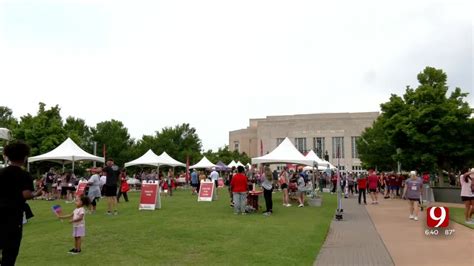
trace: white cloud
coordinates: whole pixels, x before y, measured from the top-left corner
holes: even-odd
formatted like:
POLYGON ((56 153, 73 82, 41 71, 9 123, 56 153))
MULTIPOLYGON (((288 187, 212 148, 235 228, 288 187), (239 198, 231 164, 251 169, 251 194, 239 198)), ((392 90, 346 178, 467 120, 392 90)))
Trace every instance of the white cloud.
POLYGON ((406 85, 416 86, 416 74, 428 65, 441 68, 447 72, 450 85, 472 92, 473 79, 472 30, 472 3, 468 1, 239 1, 77 1, 72 2, 50 1, 4 1, 0 6, 0 14, 9 14, 0 19, 0 86, 2 93, 0 104, 12 108, 16 116, 36 112, 38 101, 61 105, 64 117, 71 115, 85 119, 89 125, 113 118, 123 121, 135 138, 185 121, 196 127, 206 149, 227 145, 229 130, 246 127, 250 118, 279 114, 358 111, 373 111, 393 93, 402 94, 406 85), (30 32, 30 27, 46 33, 30 32), (34 12, 38 7, 44 7, 43 12, 34 12), (34 3, 36 9, 27 8, 34 3))

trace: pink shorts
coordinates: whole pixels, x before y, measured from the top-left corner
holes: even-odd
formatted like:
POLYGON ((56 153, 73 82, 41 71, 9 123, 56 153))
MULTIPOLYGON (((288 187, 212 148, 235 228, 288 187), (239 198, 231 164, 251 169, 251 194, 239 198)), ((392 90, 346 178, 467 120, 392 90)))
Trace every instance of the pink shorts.
POLYGON ((73 237, 84 237, 85 235, 85 227, 81 226, 82 227, 73 227, 73 237))

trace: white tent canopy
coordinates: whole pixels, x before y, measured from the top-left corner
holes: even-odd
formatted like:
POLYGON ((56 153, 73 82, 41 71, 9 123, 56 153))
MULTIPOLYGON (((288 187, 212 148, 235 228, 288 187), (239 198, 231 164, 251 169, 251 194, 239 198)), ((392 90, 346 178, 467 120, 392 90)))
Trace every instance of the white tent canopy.
POLYGON ((244 166, 246 165, 244 165, 239 161, 235 164, 238 166, 246 167, 244 166))
POLYGON ((232 168, 233 167, 237 167, 237 165, 235 161, 233 160, 229 163, 228 167, 232 168))
POLYGON ((211 162, 204 156, 199 162, 194 165, 190 167, 190 169, 203 168, 209 168, 216 167, 214 166, 216 165, 211 162))
POLYGON ((8 129, 4 128, 0 128, 0 139, 9 140, 11 139, 10 131, 8 129))
POLYGON ((312 160, 316 162, 318 166, 318 170, 325 170, 329 167, 330 169, 334 169, 337 167, 335 167, 327 161, 322 159, 318 157, 316 153, 315 154, 313 150, 311 150, 305 157, 312 160))
POLYGON ((159 161, 161 165, 165 165, 175 167, 180 166, 184 167, 187 165, 176 160, 169 155, 165 152, 164 152, 159 156, 158 156, 160 159, 160 161, 159 161))
POLYGON ((271 152, 265 155, 260 157, 252 158, 252 164, 271 163, 289 163, 307 165, 313 165, 313 160, 307 158, 302 155, 295 147, 287 137, 283 142, 271 152))
POLYGON ((103 157, 99 157, 88 153, 83 150, 73 141, 68 137, 64 142, 57 147, 51 151, 44 154, 28 158, 28 163, 39 161, 69 161, 73 162, 73 169, 74 167, 74 161, 81 161, 85 160, 90 161, 95 161, 104 163, 105 162, 103 157))
POLYGON ((159 158, 150 148, 145 154, 138 158, 132 161, 125 163, 124 166, 127 167, 137 165, 143 165, 158 166, 158 162, 159 158))
POLYGON ((145 154, 138 158, 132 161, 125 163, 125 167, 128 167, 138 165, 146 165, 158 167, 162 165, 170 166, 174 167, 179 166, 184 166, 186 165, 174 159, 165 152, 164 152, 159 156, 154 153, 150 148, 145 154))

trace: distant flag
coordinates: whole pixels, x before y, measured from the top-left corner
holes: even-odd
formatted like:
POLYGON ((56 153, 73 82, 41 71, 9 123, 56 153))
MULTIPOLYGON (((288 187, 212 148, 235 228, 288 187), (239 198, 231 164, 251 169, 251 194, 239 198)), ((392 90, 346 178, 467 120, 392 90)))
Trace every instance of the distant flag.
POLYGON ((59 205, 54 205, 53 207, 52 205, 52 210, 56 215, 57 216, 61 215, 62 211, 61 206, 59 205))

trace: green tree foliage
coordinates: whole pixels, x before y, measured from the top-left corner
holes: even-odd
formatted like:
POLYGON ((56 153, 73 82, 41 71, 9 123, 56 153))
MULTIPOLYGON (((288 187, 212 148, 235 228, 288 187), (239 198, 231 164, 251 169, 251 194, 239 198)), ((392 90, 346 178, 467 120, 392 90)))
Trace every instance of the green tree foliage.
POLYGON ((5 106, 0 106, 0 128, 6 128, 12 130, 16 127, 18 123, 17 119, 13 117, 13 113, 11 109, 5 106))
POLYGON ((92 153, 93 151, 93 147, 92 134, 90 128, 86 124, 84 120, 79 118, 75 118, 70 116, 66 120, 65 125, 64 123, 64 128, 68 137, 69 137, 77 144, 87 152, 92 153))
POLYGON ((48 110, 45 109, 45 103, 39 103, 39 110, 35 116, 28 114, 21 117, 19 125, 13 131, 13 138, 23 140, 31 146, 31 150, 32 156, 38 155, 50 151, 55 148, 66 139, 66 131, 65 131, 60 113, 60 109, 58 105, 52 107, 48 110))
POLYGON ((239 152, 235 150, 230 152, 227 145, 222 148, 219 148, 217 152, 213 152, 212 150, 209 150, 203 154, 203 155, 207 157, 211 162, 216 163, 219 161, 221 161, 226 164, 228 164, 233 160, 237 161, 241 161, 244 165, 250 162, 250 158, 245 154, 247 153, 239 153, 239 152))
POLYGON ((418 76, 419 86, 415 89, 408 87, 402 97, 393 94, 388 102, 381 104, 382 112, 371 128, 366 129, 358 143, 358 147, 361 159, 368 166, 384 165, 384 167, 396 165, 396 161, 401 161, 403 170, 416 169, 422 171, 445 170, 460 170, 472 163, 474 156, 474 120, 470 118, 472 110, 464 99, 468 95, 456 87, 448 97, 447 75, 441 70, 427 66, 418 76))
POLYGON ((188 124, 185 123, 180 125, 176 125, 174 128, 170 127, 165 127, 159 133, 158 130, 154 136, 144 135, 141 140, 138 141, 136 145, 133 153, 135 157, 143 155, 148 149, 152 149, 155 153, 159 155, 164 151, 165 151, 172 157, 179 161, 185 163, 188 155, 191 164, 197 162, 201 157, 200 152, 202 144, 200 139, 195 129, 188 124))
POLYGON ((113 120, 98 123, 95 128, 91 128, 92 136, 92 141, 96 141, 98 146, 98 155, 102 157, 102 148, 104 144, 106 148, 106 158, 113 158, 116 164, 121 166, 132 158, 131 153, 131 149, 133 142, 129 135, 128 130, 121 121, 113 120))

